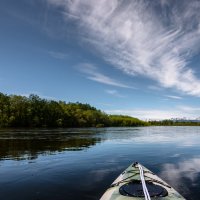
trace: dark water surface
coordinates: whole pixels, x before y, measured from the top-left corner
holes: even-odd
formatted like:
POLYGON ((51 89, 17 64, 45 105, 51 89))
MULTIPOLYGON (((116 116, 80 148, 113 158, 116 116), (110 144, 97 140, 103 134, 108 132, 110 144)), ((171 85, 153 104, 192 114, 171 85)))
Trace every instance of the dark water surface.
POLYGON ((0 199, 5 200, 91 200, 98 200, 107 188, 119 174, 134 161, 138 161, 159 175, 181 193, 188 200, 200 200, 200 127, 145 127, 143 128, 113 128, 91 129, 70 129, 48 130, 0 130, 0 199))

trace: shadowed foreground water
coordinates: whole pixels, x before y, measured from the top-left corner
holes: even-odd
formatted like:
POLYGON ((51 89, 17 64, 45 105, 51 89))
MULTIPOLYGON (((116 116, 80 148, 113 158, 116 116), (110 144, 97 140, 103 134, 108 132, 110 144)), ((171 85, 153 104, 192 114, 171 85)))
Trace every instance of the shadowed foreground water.
POLYGON ((189 200, 199 200, 200 196, 200 127, 144 127, 140 128, 113 128, 91 129, 70 129, 48 130, 4 130, 0 131, 0 199, 11 200, 80 200, 98 200, 106 189, 121 172, 134 161, 138 161, 159 175, 189 200))

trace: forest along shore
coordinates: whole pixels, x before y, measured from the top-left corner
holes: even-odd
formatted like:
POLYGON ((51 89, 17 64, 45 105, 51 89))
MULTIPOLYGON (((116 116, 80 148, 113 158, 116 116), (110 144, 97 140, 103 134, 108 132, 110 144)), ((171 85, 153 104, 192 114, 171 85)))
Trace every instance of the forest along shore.
POLYGON ((123 127, 146 126, 157 126, 186 126, 190 125, 195 126, 199 126, 200 122, 186 121, 184 122, 171 120, 155 121, 151 121, 147 122, 133 117, 121 115, 110 115, 88 104, 79 103, 79 102, 74 103, 62 101, 49 100, 41 98, 37 95, 31 94, 29 97, 17 95, 7 95, 0 92, 0 128, 19 127, 27 128, 36 127, 71 127, 112 127, 123 127))

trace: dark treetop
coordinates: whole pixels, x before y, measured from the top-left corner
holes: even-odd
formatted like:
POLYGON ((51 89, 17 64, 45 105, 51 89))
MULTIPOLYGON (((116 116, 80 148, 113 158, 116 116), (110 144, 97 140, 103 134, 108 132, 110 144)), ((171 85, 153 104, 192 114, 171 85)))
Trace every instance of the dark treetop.
POLYGON ((115 115, 109 115, 93 107, 88 104, 76 103, 67 103, 63 101, 59 101, 49 100, 43 99, 36 95, 31 95, 28 97, 16 95, 6 95, 0 92, 0 127, 92 127, 125 126, 142 126, 147 125, 147 123, 136 118, 131 117, 127 116, 115 115))

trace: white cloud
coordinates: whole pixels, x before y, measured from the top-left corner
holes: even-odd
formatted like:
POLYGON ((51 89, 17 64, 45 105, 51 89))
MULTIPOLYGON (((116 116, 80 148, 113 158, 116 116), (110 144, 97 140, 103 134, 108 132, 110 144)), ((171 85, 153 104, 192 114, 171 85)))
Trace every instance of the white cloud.
POLYGON ((122 110, 107 110, 104 112, 111 114, 117 114, 128 115, 134 117, 136 117, 140 119, 153 119, 158 120, 163 119, 167 119, 183 117, 182 113, 178 111, 170 111, 151 109, 153 110, 147 109, 130 109, 124 110, 120 109, 122 110))
POLYGON ((179 109, 186 112, 199 112, 200 115, 200 107, 196 107, 186 106, 178 106, 179 109))
MULTIPOLYGON (((152 1, 137 1, 101 0, 97 1, 89 0, 47 0, 51 5, 58 6, 62 8, 66 20, 72 20, 79 25, 81 31, 90 43, 91 43, 101 52, 105 59, 121 70, 130 75, 142 75, 157 81, 162 87, 169 88, 174 88, 186 94, 200 96, 200 81, 195 71, 191 67, 189 62, 190 58, 198 52, 200 45, 200 13, 199 11, 200 5, 197 0, 188 1, 184 0, 181 4, 177 3, 169 4, 166 0, 156 1, 160 6, 161 12, 157 13, 157 12, 152 1)), ((106 82, 111 82, 105 77, 98 74, 90 78, 100 82, 103 78, 106 82)))
POLYGON ((106 93, 112 95, 116 97, 124 98, 127 96, 122 95, 116 90, 105 90, 106 93))
POLYGON ((134 89, 134 87, 129 86, 105 75, 99 72, 98 71, 96 67, 95 66, 88 63, 82 63, 84 64, 80 64, 78 67, 80 71, 87 74, 88 75, 87 78, 94 81, 108 85, 124 88, 127 88, 134 89))
POLYGON ((117 94, 118 92, 115 90, 106 90, 106 93, 113 95, 117 94))
POLYGON ((167 95, 165 96, 171 99, 175 99, 179 100, 183 98, 179 96, 169 95, 167 95))
POLYGON ((145 120, 148 119, 152 119, 158 120, 176 118, 180 118, 195 119, 200 117, 200 108, 195 108, 197 109, 187 106, 178 106, 178 107, 166 110, 158 109, 129 109, 111 110, 106 110, 105 112, 109 114, 118 114, 127 115, 141 119, 145 120))

